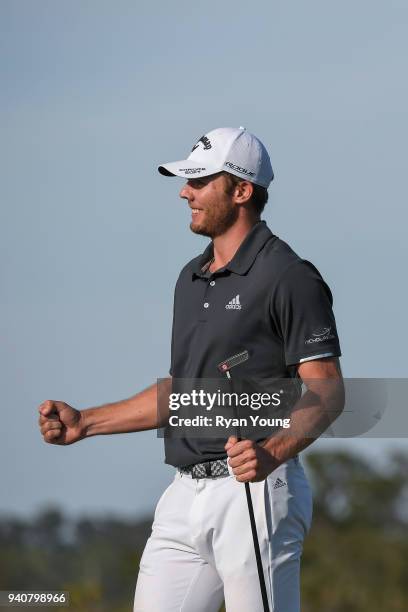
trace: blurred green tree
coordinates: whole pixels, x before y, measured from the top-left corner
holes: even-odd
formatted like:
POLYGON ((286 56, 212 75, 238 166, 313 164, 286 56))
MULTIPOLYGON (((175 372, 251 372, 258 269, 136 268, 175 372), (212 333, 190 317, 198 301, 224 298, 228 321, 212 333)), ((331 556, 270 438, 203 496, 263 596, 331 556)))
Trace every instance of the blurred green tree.
MULTIPOLYGON (((382 470, 369 459, 342 452, 316 452, 307 454, 306 466, 314 492, 314 518, 311 531, 306 540, 302 564, 302 612, 405 612, 408 608, 408 455, 400 453, 390 455, 382 470)), ((85 517, 75 520, 65 516, 58 508, 48 507, 28 521, 12 516, 0 516, 0 590, 64 590, 70 592, 70 610, 84 612, 131 612, 140 556, 151 528, 151 520, 132 521, 110 517, 85 517)))

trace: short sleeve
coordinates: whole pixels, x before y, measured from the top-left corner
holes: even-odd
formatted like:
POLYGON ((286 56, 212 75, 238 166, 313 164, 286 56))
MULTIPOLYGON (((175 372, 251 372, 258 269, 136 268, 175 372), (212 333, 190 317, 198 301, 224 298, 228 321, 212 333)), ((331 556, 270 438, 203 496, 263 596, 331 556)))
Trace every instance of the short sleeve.
POLYGON ((283 342, 286 366, 293 365, 313 359, 341 355, 334 314, 332 309, 333 301, 331 291, 316 268, 309 262, 305 260, 298 260, 288 267, 279 280, 271 297, 270 312, 273 327, 283 342))

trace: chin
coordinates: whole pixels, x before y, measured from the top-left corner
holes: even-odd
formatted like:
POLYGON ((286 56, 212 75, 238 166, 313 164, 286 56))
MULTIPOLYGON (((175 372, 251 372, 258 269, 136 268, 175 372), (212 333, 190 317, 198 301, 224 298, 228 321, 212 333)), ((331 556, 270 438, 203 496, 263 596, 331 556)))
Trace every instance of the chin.
POLYGON ((210 235, 205 228, 199 225, 192 222, 190 224, 190 228, 193 233, 204 236, 211 237, 210 235))

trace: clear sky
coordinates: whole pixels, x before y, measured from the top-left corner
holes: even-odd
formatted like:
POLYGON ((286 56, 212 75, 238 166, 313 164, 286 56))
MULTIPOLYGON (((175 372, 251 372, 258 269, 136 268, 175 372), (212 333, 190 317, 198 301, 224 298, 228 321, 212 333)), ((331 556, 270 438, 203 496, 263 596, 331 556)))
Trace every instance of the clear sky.
MULTIPOLYGON (((66 448, 44 445, 37 429, 37 405, 46 399, 59 399, 81 408, 126 398, 168 372, 173 289, 181 266, 205 248, 206 240, 190 233, 188 207, 177 195, 184 181, 160 177, 157 164, 184 158, 200 135, 216 127, 244 125, 262 139, 270 153, 276 177, 264 217, 273 231, 318 267, 331 287, 343 352, 342 367, 346 376, 406 377, 407 213, 408 4, 403 0, 294 1, 151 2, 123 0, 0 0, 0 105, 1 275, 0 364, 2 396, 1 483, 0 511, 31 512, 52 501, 71 512, 111 510, 133 516, 150 510, 174 472, 163 464, 162 442, 151 433, 94 438, 66 448)), ((345 442, 347 448, 363 450, 375 457, 405 440, 345 442)), ((328 448, 332 442, 320 440, 314 448, 328 448)))

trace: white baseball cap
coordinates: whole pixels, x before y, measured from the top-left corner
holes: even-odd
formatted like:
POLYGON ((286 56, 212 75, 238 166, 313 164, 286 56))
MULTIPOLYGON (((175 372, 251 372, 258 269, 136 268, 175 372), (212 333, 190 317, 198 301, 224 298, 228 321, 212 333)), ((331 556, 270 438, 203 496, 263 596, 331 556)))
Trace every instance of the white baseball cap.
POLYGON ((265 147, 259 139, 244 128, 220 128, 212 130, 200 138, 193 147, 189 156, 184 160, 162 164, 158 167, 158 171, 165 176, 178 176, 189 179, 195 177, 203 177, 225 171, 256 184, 267 188, 273 179, 274 175, 268 153, 265 147))

